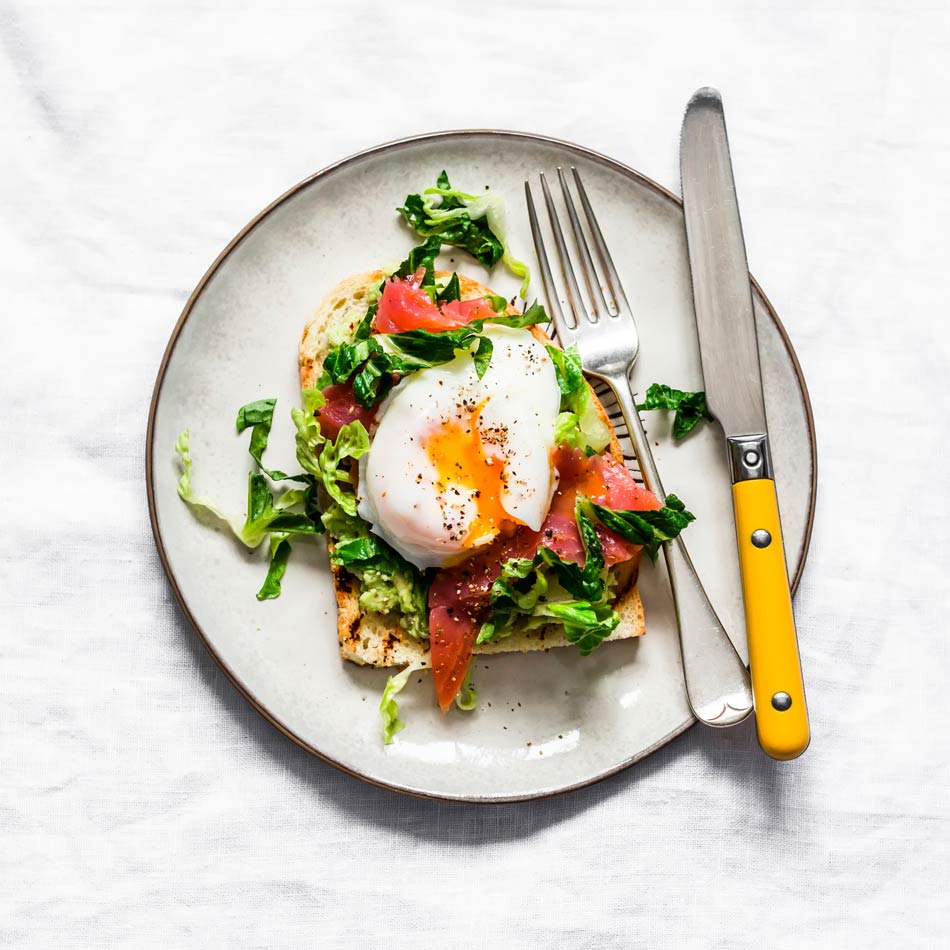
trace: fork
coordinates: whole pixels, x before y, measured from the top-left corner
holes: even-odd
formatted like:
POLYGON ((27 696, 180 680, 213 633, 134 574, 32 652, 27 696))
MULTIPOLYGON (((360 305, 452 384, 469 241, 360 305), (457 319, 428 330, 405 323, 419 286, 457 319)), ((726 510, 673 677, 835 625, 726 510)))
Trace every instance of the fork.
MULTIPOLYGON (((633 445, 645 485, 665 505, 666 499, 649 443, 633 397, 630 377, 640 345, 634 317, 577 169, 571 170, 603 277, 599 277, 563 169, 558 168, 558 177, 577 251, 576 262, 586 288, 590 308, 585 305, 548 183, 542 172, 540 181, 564 281, 569 314, 562 308, 545 248, 529 181, 524 182, 529 219, 541 275, 553 323, 563 346, 576 345, 585 372, 610 387, 621 410, 633 445)), ((681 536, 662 545, 673 596, 688 702, 697 719, 714 727, 732 726, 749 716, 753 707, 749 674, 724 629, 697 574, 681 536)))

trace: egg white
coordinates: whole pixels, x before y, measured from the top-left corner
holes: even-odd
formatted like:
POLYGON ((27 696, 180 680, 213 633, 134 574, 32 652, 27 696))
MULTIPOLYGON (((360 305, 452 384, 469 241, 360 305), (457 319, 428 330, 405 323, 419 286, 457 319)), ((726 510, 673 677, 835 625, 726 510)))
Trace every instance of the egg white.
POLYGON ((552 462, 555 423, 561 402, 554 366, 544 346, 528 330, 489 325, 485 332, 493 344, 492 363, 479 381, 471 355, 463 353, 450 362, 414 373, 398 383, 379 407, 377 428, 370 449, 359 461, 359 515, 371 524, 374 532, 419 568, 442 567, 457 561, 494 538, 498 529, 469 536, 479 508, 472 491, 462 488, 439 490, 439 473, 425 449, 426 440, 445 427, 471 419, 472 407, 479 406, 477 424, 484 454, 503 467, 504 487, 500 494, 501 505, 510 517, 537 531, 545 519, 557 481, 552 462))

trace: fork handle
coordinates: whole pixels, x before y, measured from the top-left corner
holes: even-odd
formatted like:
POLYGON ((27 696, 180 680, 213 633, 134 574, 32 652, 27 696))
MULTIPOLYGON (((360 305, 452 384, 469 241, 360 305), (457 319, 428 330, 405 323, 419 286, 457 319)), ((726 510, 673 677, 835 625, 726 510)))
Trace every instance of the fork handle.
MULTIPOLYGON (((710 602, 681 537, 662 545, 671 586, 678 630, 688 702, 695 716, 708 725, 718 727, 731 726, 745 719, 752 712, 753 704, 749 675, 710 602)), ((664 505, 666 498, 644 428, 641 422, 627 374, 601 378, 611 386, 621 409, 636 452, 645 484, 664 505)))

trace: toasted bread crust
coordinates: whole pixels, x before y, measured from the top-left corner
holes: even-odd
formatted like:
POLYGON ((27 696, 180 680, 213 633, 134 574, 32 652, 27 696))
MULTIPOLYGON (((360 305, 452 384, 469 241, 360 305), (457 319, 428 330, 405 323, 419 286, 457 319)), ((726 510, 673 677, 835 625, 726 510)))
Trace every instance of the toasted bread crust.
MULTIPOLYGON (((428 662, 428 642, 412 638, 389 616, 362 610, 359 604, 359 581, 343 567, 332 565, 332 570, 338 609, 338 634, 342 657, 366 666, 389 667, 428 662)), ((360 320, 365 313, 366 293, 384 279, 383 272, 376 270, 352 276, 342 281, 325 296, 304 329, 299 349, 298 362, 301 388, 313 388, 322 370, 322 363, 330 347, 329 337, 360 320)), ((643 608, 636 586, 639 559, 638 555, 615 569, 618 579, 616 606, 622 621, 608 639, 613 641, 642 635, 645 631, 643 608)), ((569 645, 561 625, 549 625, 530 631, 515 631, 510 637, 476 646, 475 654, 536 651, 569 645)), ((459 275, 461 299, 473 299, 493 293, 489 288, 470 278, 459 275)), ((592 393, 597 412, 611 430, 610 454, 621 464, 625 464, 617 436, 596 394, 592 393)), ((540 340, 548 344, 549 339, 537 325, 529 329, 540 340)), ((519 312, 510 304, 507 313, 513 315, 519 312)), ((451 276, 448 272, 438 272, 437 277, 451 276)), ((328 547, 332 555, 333 544, 328 538, 328 547)))

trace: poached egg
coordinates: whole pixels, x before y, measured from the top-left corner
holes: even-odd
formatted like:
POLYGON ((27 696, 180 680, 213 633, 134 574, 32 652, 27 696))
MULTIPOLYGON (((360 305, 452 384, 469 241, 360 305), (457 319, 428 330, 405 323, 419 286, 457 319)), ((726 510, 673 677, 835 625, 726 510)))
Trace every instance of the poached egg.
POLYGON ((483 332, 494 344, 491 362, 483 377, 478 380, 472 355, 464 353, 447 363, 416 372, 397 383, 380 406, 377 429, 368 452, 359 461, 359 515, 372 525, 372 530, 418 568, 443 567, 457 563, 517 524, 539 530, 547 514, 557 481, 552 461, 555 424, 561 400, 554 367, 544 345, 527 330, 491 325, 483 332))

